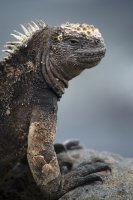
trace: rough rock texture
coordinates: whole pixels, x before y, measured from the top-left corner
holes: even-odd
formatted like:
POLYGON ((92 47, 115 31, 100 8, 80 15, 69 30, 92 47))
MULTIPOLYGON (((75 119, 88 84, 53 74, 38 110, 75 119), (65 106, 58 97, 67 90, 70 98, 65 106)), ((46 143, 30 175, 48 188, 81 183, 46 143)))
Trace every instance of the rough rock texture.
POLYGON ((98 182, 93 184, 80 187, 70 192, 63 196, 60 200, 112 200, 133 200, 133 159, 131 158, 123 158, 122 156, 115 154, 107 152, 99 152, 91 150, 85 150, 87 149, 83 150, 77 151, 71 153, 72 156, 77 157, 80 162, 87 161, 94 161, 98 159, 110 164, 110 165, 112 169, 112 173, 108 172, 104 172, 100 173, 103 180, 103 183, 98 182))
MULTIPOLYGON (((95 162, 97 160, 106 162, 110 165, 112 169, 112 173, 108 172, 99 172, 103 180, 103 183, 99 182, 92 183, 75 189, 72 191, 66 194, 58 200, 117 200, 133 200, 133 158, 124 158, 119 155, 107 152, 99 152, 92 150, 84 149, 82 150, 69 151, 69 155, 75 159, 75 166, 79 165, 82 162, 91 161, 95 162)), ((45 200, 43 196, 33 179, 27 163, 26 159, 22 159, 20 163, 19 162, 1 183, 0 181, 0 200, 45 200)), ((65 157, 64 154, 60 154, 60 160, 62 156, 65 157)))

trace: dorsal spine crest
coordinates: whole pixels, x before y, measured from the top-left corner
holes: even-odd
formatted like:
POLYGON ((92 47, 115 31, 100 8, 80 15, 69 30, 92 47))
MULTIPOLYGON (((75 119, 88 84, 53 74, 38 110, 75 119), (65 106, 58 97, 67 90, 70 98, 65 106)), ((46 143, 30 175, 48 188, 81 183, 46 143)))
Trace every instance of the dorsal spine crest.
POLYGON ((7 49, 1 51, 6 52, 6 54, 5 58, 7 59, 11 57, 12 57, 13 54, 23 46, 27 47, 27 44, 28 42, 37 31, 41 30, 47 26, 44 21, 40 20, 36 20, 36 22, 32 21, 30 22, 32 23, 27 23, 24 25, 20 24, 21 27, 24 33, 21 33, 15 30, 13 31, 15 32, 10 34, 18 40, 11 42, 6 42, 6 45, 3 46, 7 49))

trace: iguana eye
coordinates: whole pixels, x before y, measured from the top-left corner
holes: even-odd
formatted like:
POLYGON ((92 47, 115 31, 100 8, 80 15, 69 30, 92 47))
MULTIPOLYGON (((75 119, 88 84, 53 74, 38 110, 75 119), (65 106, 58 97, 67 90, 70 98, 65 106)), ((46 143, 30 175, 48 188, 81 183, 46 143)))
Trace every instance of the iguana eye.
POLYGON ((70 38, 69 43, 74 46, 79 44, 79 41, 76 39, 71 39, 70 38))

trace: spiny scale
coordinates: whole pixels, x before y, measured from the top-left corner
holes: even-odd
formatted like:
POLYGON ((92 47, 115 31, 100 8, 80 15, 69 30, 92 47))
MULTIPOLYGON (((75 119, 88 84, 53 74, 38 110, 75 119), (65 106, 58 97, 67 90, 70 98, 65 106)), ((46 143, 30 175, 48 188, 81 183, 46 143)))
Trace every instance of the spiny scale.
POLYGON ((30 36, 29 32, 25 27, 24 25, 20 24, 20 25, 24 32, 26 36, 30 36))
POLYGON ((14 31, 15 33, 21 37, 25 38, 27 37, 23 34, 15 30, 14 31))
POLYGON ((12 52, 12 50, 8 49, 7 50, 3 50, 1 51, 7 53, 11 54, 12 52))
POLYGON ((22 37, 13 33, 10 34, 16 38, 16 39, 20 40, 24 39, 22 37))
POLYGON ((14 45, 12 44, 7 44, 5 45, 4 46, 4 47, 10 49, 14 49, 14 45))
POLYGON ((15 32, 10 34, 15 37, 17 40, 18 41, 9 42, 8 41, 4 47, 8 48, 5 50, 1 50, 6 53, 7 53, 8 56, 10 56, 24 44, 25 44, 25 47, 28 41, 36 31, 43 29, 43 28, 47 26, 46 25, 44 21, 40 20, 36 20, 36 24, 34 21, 31 21, 31 23, 27 23, 24 25, 20 24, 21 27, 24 33, 24 34, 19 32, 15 30, 13 31, 15 32))

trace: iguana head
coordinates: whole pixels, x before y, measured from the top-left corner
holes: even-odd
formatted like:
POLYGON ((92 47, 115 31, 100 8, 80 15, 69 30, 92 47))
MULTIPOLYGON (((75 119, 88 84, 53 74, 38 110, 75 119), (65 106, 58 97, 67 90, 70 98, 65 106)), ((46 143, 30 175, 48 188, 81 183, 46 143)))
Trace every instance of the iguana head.
MULTIPOLYGON (((84 69, 93 67, 97 65, 101 60, 104 56, 106 50, 104 41, 102 36, 98 29, 91 25, 83 24, 82 25, 78 24, 73 24, 68 23, 64 24, 60 25, 62 26, 52 28, 50 32, 49 43, 49 52, 47 56, 47 61, 43 67, 45 68, 44 73, 43 73, 46 79, 47 79, 46 75, 50 68, 53 75, 56 79, 54 82, 54 88, 56 85, 59 90, 58 93, 60 93, 60 96, 64 91, 64 89, 67 85, 67 81, 73 78, 81 73, 84 69)), ((49 72, 49 77, 53 78, 49 72)))
POLYGON ((84 25, 76 24, 70 24, 68 23, 61 25, 61 27, 54 28, 53 35, 51 35, 51 43, 52 45, 50 49, 50 52, 53 58, 52 59, 58 60, 59 63, 65 65, 68 70, 73 71, 75 70, 75 65, 79 71, 81 71, 86 68, 89 68, 94 66, 98 64, 105 54, 105 46, 104 41, 101 34, 98 29, 91 25, 83 24, 84 25))
POLYGON ((50 88, 59 96, 60 96, 64 93, 64 89, 68 86, 68 81, 81 73, 84 69, 93 67, 97 65, 101 60, 104 56, 106 50, 103 38, 101 34, 98 29, 91 25, 83 24, 75 24, 67 23, 60 26, 54 26, 56 27, 46 25, 42 22, 35 23, 33 22, 24 26, 22 25, 23 31, 24 29, 25 34, 22 34, 15 31, 16 35, 12 34, 19 40, 15 43, 7 43, 8 50, 7 50, 10 55, 11 56, 18 53, 25 54, 25 57, 27 57, 27 60, 34 60, 35 65, 41 70, 44 77, 50 88))

